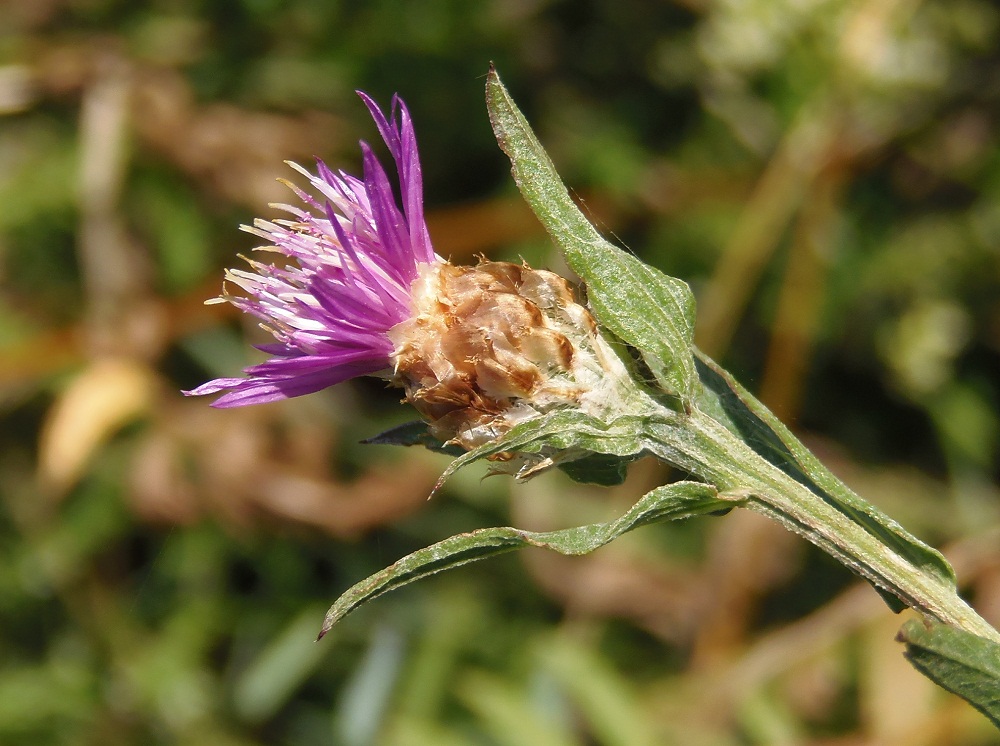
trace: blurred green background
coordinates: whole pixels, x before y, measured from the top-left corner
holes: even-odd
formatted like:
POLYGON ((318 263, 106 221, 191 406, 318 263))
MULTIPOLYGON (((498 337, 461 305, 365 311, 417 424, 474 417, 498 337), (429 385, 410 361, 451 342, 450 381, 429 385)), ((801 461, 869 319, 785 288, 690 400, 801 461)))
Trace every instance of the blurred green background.
POLYGON ((431 233, 439 254, 467 262, 478 254, 558 269, 563 266, 515 190, 486 118, 482 86, 491 59, 598 227, 646 259, 691 283, 699 299, 698 344, 729 366, 852 486, 950 557, 979 611, 1000 623, 1000 504, 997 403, 1000 398, 1000 11, 986 0, 367 0, 0 0, 0 744, 311 744, 412 746, 493 745, 983 744, 1000 742, 984 719, 910 670, 892 637, 900 622, 867 586, 800 540, 748 513, 641 530, 585 559, 530 553, 481 562, 377 600, 315 644, 324 609, 343 589, 408 552, 459 531, 495 524, 547 529, 609 519, 670 474, 641 461, 621 489, 588 489, 552 473, 521 486, 470 467, 430 503, 425 498, 447 459, 426 452, 359 445, 359 440, 411 417, 376 380, 355 381, 306 399, 220 412, 177 392, 250 363, 261 332, 223 307, 201 305, 220 289, 222 269, 255 244, 236 227, 290 196, 274 178, 290 176, 284 158, 359 169, 358 138, 378 139, 354 89, 386 102, 397 90, 411 106, 421 144, 431 233))

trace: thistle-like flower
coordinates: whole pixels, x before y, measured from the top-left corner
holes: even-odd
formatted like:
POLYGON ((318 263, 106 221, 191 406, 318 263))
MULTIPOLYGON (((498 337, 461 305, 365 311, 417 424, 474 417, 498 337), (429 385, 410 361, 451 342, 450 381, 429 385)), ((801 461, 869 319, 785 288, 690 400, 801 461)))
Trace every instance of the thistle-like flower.
POLYGON ((386 333, 411 315, 411 286, 424 266, 441 262, 432 249, 423 213, 422 180, 414 130, 406 106, 394 97, 391 122, 368 96, 360 93, 390 151, 396 167, 403 201, 402 210, 397 204, 387 174, 366 142, 362 144, 364 179, 333 172, 320 160, 314 176, 296 164, 288 164, 307 177, 317 197, 288 183, 307 209, 289 205, 273 205, 291 214, 293 219, 259 220, 243 229, 269 242, 257 250, 276 252, 291 260, 280 266, 249 260, 250 270, 228 269, 222 297, 214 302, 228 302, 259 319, 277 342, 259 347, 273 358, 245 370, 246 378, 218 378, 186 393, 197 396, 228 390, 212 406, 231 407, 268 402, 311 393, 351 378, 389 369, 393 345, 386 333), (241 288, 246 295, 231 295, 228 284, 241 288))
POLYGON ((406 391, 406 397, 428 421, 434 436, 470 449, 499 437, 517 423, 555 407, 592 403, 601 408, 609 390, 602 382, 622 364, 603 341, 589 312, 575 300, 567 281, 554 274, 511 263, 483 262, 474 267, 453 266, 434 253, 424 218, 421 170, 412 122, 403 101, 394 97, 390 119, 362 92, 364 100, 395 163, 403 205, 397 204, 388 176, 370 148, 362 141, 364 179, 329 170, 320 160, 315 176, 296 164, 289 164, 308 179, 315 195, 288 184, 305 206, 274 205, 292 215, 292 219, 260 220, 243 228, 269 242, 257 250, 276 252, 290 260, 280 265, 248 260, 250 270, 227 270, 224 294, 213 302, 227 302, 260 319, 277 343, 260 346, 272 359, 246 369, 244 378, 218 378, 186 393, 192 396, 225 392, 213 406, 230 407, 274 401, 311 393, 360 375, 378 375, 406 391), (228 285, 238 286, 245 294, 231 295, 228 285))

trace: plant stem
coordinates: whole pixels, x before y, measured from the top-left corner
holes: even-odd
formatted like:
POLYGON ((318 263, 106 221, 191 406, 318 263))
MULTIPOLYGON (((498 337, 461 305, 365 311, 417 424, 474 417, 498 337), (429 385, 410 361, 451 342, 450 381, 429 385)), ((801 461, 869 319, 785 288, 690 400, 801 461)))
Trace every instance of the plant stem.
POLYGON ((896 552, 858 522, 806 486, 765 459, 717 420, 695 408, 686 417, 652 427, 650 449, 661 459, 686 469, 715 485, 723 498, 728 494, 745 501, 745 506, 770 517, 814 544, 879 588, 898 598, 905 604, 937 620, 999 643, 1000 633, 976 613, 958 594, 954 585, 896 552))

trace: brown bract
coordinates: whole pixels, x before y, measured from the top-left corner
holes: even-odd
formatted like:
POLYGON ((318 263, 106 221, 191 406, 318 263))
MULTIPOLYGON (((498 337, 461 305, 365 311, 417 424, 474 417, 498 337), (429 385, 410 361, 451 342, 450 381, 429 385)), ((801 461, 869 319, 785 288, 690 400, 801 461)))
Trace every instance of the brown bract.
POLYGON ((456 266, 443 262, 428 266, 413 287, 414 315, 389 331, 394 344, 395 382, 406 390, 406 397, 430 423, 434 436, 471 448, 497 437, 526 416, 554 404, 574 402, 579 393, 571 375, 575 351, 573 337, 593 334, 593 322, 586 310, 577 303, 566 280, 553 273, 506 262, 483 262, 474 267, 456 266))

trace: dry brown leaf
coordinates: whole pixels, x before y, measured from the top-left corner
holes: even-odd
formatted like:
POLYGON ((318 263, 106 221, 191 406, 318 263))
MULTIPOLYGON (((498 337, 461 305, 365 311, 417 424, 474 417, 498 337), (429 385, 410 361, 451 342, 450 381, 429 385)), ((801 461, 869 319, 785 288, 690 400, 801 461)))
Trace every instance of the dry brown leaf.
POLYGON ((41 483, 60 496, 83 475, 90 461, 102 444, 121 427, 150 409, 156 387, 156 376, 148 366, 137 361, 121 358, 108 358, 95 361, 77 375, 62 392, 47 413, 40 438, 38 471, 41 483))

